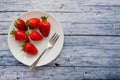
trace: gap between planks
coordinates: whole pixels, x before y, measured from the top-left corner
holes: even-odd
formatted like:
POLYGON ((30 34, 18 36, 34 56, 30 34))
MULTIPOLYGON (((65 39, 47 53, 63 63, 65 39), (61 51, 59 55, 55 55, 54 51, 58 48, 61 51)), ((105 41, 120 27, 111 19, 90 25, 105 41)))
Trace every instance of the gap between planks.
MULTIPOLYGON (((120 66, 115 67, 114 65, 114 67, 104 66, 59 66, 51 65, 47 64, 49 65, 39 66, 38 67, 38 68, 42 67, 40 68, 45 67, 54 67, 52 68, 61 67, 67 67, 72 68, 76 67, 83 68, 120 68, 120 66)), ((7 66, 13 66, 14 67, 19 66, 23 67, 21 66, 30 67, 21 63, 21 65, 0 65, 0 67, 7 66)))

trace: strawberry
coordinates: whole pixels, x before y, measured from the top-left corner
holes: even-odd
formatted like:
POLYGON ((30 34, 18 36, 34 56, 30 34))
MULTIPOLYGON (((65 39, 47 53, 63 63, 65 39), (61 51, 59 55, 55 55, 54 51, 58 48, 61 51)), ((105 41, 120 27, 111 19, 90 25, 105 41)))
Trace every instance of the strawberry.
POLYGON ((18 19, 14 21, 14 25, 17 29, 25 31, 27 30, 26 24, 25 24, 24 20, 20 19, 18 19))
POLYGON ((14 29, 13 32, 12 30, 10 34, 15 36, 15 40, 19 42, 28 42, 29 40, 28 36, 27 35, 24 31, 20 30, 15 31, 14 29))
POLYGON ((41 33, 44 37, 47 37, 48 36, 50 32, 50 28, 51 26, 49 22, 47 20, 48 17, 44 16, 41 17, 42 20, 39 24, 39 29, 41 33))
POLYGON ((29 18, 31 19, 27 20, 26 24, 28 28, 29 27, 31 29, 36 29, 38 27, 40 20, 39 18, 29 18))
POLYGON ((32 55, 36 55, 38 53, 38 49, 35 47, 36 46, 31 43, 29 42, 23 45, 23 51, 27 53, 28 54, 32 55))
POLYGON ((35 41, 39 41, 43 39, 42 35, 41 35, 36 31, 32 31, 29 35, 32 40, 35 41))

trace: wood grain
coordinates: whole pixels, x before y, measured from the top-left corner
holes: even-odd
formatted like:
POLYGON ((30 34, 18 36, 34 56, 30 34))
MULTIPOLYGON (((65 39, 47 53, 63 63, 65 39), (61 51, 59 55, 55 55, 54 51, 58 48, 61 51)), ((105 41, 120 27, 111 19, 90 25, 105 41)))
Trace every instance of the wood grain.
MULTIPOLYGON (((114 36, 115 37, 111 36, 106 36, 108 37, 104 36, 65 36, 65 39, 64 46, 71 46, 71 48, 75 46, 79 46, 84 48, 88 48, 103 49, 109 49, 107 50, 111 49, 115 50, 119 50, 120 44, 119 46, 120 42, 120 39, 118 35, 118 37, 114 36)), ((9 50, 9 48, 7 42, 7 35, 0 35, 0 44, 3 46, 0 46, 0 50, 9 50)))
POLYGON ((31 0, 27 1, 23 2, 25 3, 21 2, 16 1, 18 2, 0 2, 1 8, 0 12, 23 12, 31 10, 41 10, 49 12, 60 12, 65 13, 63 12, 72 13, 112 13, 110 12, 114 13, 115 11, 115 13, 120 11, 119 6, 117 5, 111 5, 111 7, 109 3, 109 5, 106 5, 107 3, 104 5, 98 5, 100 4, 95 5, 87 4, 89 5, 84 5, 77 2, 76 1, 76 0, 68 2, 67 0, 63 2, 61 0, 57 1, 57 0, 53 2, 52 1, 47 4, 43 4, 47 1, 43 1, 39 3, 37 1, 33 2, 35 1, 30 1, 31 0), (57 4, 51 4, 55 2, 57 4), (8 7, 7 8, 5 4, 7 4, 8 7), (69 4, 74 4, 72 5, 69 4), (35 6, 32 5, 37 5, 35 6))
MULTIPOLYGON (((86 53, 85 51, 83 55, 82 51, 78 53, 78 52, 71 54, 73 53, 70 53, 68 54, 69 51, 67 51, 68 49, 67 50, 63 50, 60 56, 55 60, 49 64, 45 66, 51 66, 53 67, 57 65, 55 64, 58 64, 57 67, 89 67, 104 68, 119 68, 120 66, 120 57, 114 56, 116 54, 112 53, 107 54, 108 55, 110 56, 103 56, 106 55, 105 53, 100 53, 97 55, 92 55, 96 53, 90 53, 86 52, 89 50, 85 49, 86 53), (86 55, 87 54, 89 55, 86 55)), ((16 60, 13 56, 10 51, 1 51, 0 58, 1 62, 0 60, 0 66, 26 66, 16 60)), ((89 49, 90 52, 90 50, 92 51, 96 51, 93 49, 94 50, 90 49, 89 49)), ((109 52, 111 51, 106 51, 109 52)))
MULTIPOLYGON (((99 66, 104 67, 120 67, 120 53, 119 55, 120 49, 119 51, 120 44, 119 46, 120 42, 120 41, 119 37, 114 37, 114 38, 110 36, 79 36, 65 36, 65 40, 64 47, 61 53, 61 54, 58 59, 53 62, 54 63, 58 63, 62 66, 82 66, 101 67, 99 66)), ((1 42, 2 46, 0 47, 1 51, 1 55, 0 59, 4 61, 0 63, 2 64, 1 65, 5 64, 6 65, 19 65, 19 63, 15 60, 17 59, 14 59, 9 51, 9 50, 8 46, 6 42, 7 42, 5 37, 7 37, 7 35, 2 35, 0 40, 3 42, 1 42), (6 55, 8 56, 5 56, 6 55)))
MULTIPOLYGON (((113 35, 119 36, 120 32, 120 26, 119 28, 120 24, 120 23, 114 24, 116 23, 106 24, 83 24, 85 23, 81 24, 83 23, 69 22, 63 22, 61 23, 64 31, 65 36, 66 35, 104 35, 102 36, 107 35, 111 35, 115 36, 113 35)), ((13 22, 0 22, 0 32, 1 36, 3 34, 8 34, 8 32, 9 28, 12 23, 13 22)))
POLYGON ((9 67, 11 66, 5 66, 7 67, 0 66, 0 74, 1 72, 0 76, 2 80, 6 79, 13 80, 27 80, 25 79, 30 80, 42 80, 40 79, 45 80, 69 80, 67 79, 72 80, 88 79, 119 79, 120 77, 120 73, 119 75, 120 71, 119 68, 95 68, 79 67, 55 67, 57 68, 51 67, 40 67, 38 68, 34 71, 30 73, 29 71, 28 73, 28 68, 26 66, 20 67, 22 66, 15 66, 9 67), (7 70, 9 69, 10 71, 7 70))
MULTIPOLYGON (((70 22, 83 23, 87 23, 85 24, 92 23, 118 23, 119 22, 120 14, 118 13, 98 13, 100 14, 92 13, 52 13, 51 11, 51 15, 52 14, 57 18, 59 18, 57 19, 61 22, 70 22), (83 17, 84 16, 86 17, 83 17)), ((2 14, 1 12, 0 18, 0 22, 7 21, 12 21, 16 18, 21 14, 24 12, 3 12, 2 14), (13 15, 15 16, 10 16, 13 15)))
POLYGON ((77 80, 98 79, 108 79, 115 80, 113 79, 119 80, 120 78, 120 1, 118 0, 63 0, 21 0, 0 0, 0 46, 0 80, 77 80), (14 58, 9 49, 7 42, 7 36, 9 28, 13 20, 19 16, 21 14, 31 10, 39 10, 48 12, 52 14, 59 20, 63 27, 65 36, 65 40, 63 49, 57 59, 52 62, 49 64, 42 67, 38 67, 35 71, 31 72, 32 73, 28 72, 28 67, 19 62, 14 58))

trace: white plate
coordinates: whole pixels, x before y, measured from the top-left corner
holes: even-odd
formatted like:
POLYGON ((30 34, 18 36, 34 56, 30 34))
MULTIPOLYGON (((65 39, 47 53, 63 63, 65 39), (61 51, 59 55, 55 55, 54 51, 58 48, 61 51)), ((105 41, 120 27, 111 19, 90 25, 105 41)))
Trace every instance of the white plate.
POLYGON ((48 20, 51 24, 51 30, 49 35, 46 39, 45 37, 44 40, 36 42, 34 41, 32 41, 33 45, 34 43, 35 45, 38 49, 38 54, 34 56, 29 55, 25 53, 23 52, 25 51, 21 51, 21 49, 20 45, 22 45, 22 43, 17 43, 19 42, 15 41, 14 37, 11 37, 10 33, 11 29, 12 31, 14 27, 15 29, 14 24, 14 20, 13 22, 9 29, 8 38, 8 44, 11 51, 13 55, 17 60, 26 65, 31 65, 43 51, 46 48, 48 41, 55 32, 59 34, 60 36, 58 40, 52 49, 48 50, 42 57, 38 63, 37 66, 40 66, 45 65, 49 63, 55 59, 60 53, 60 52, 62 49, 64 41, 64 37, 63 30, 60 24, 56 18, 50 14, 46 13, 47 12, 35 11, 30 11, 32 12, 27 12, 19 16, 18 18, 20 18, 26 21, 27 20, 30 18, 35 17, 40 18, 38 17, 44 16, 48 16, 48 20))

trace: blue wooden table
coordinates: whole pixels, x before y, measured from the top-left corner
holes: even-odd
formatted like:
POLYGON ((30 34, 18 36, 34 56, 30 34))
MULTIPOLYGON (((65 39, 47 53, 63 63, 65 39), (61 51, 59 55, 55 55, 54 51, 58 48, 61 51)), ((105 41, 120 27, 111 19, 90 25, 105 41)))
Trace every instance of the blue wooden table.
POLYGON ((120 0, 0 0, 0 80, 70 80, 91 79, 120 79, 120 0), (45 11, 50 13, 54 15, 60 22, 61 23, 64 30, 65 38, 64 46, 62 51, 58 58, 49 64, 42 67, 40 67, 36 68, 33 72, 28 72, 28 66, 26 66, 16 60, 11 53, 8 46, 7 41, 7 36, 8 30, 13 20, 21 14, 30 10, 36 10, 45 11))

